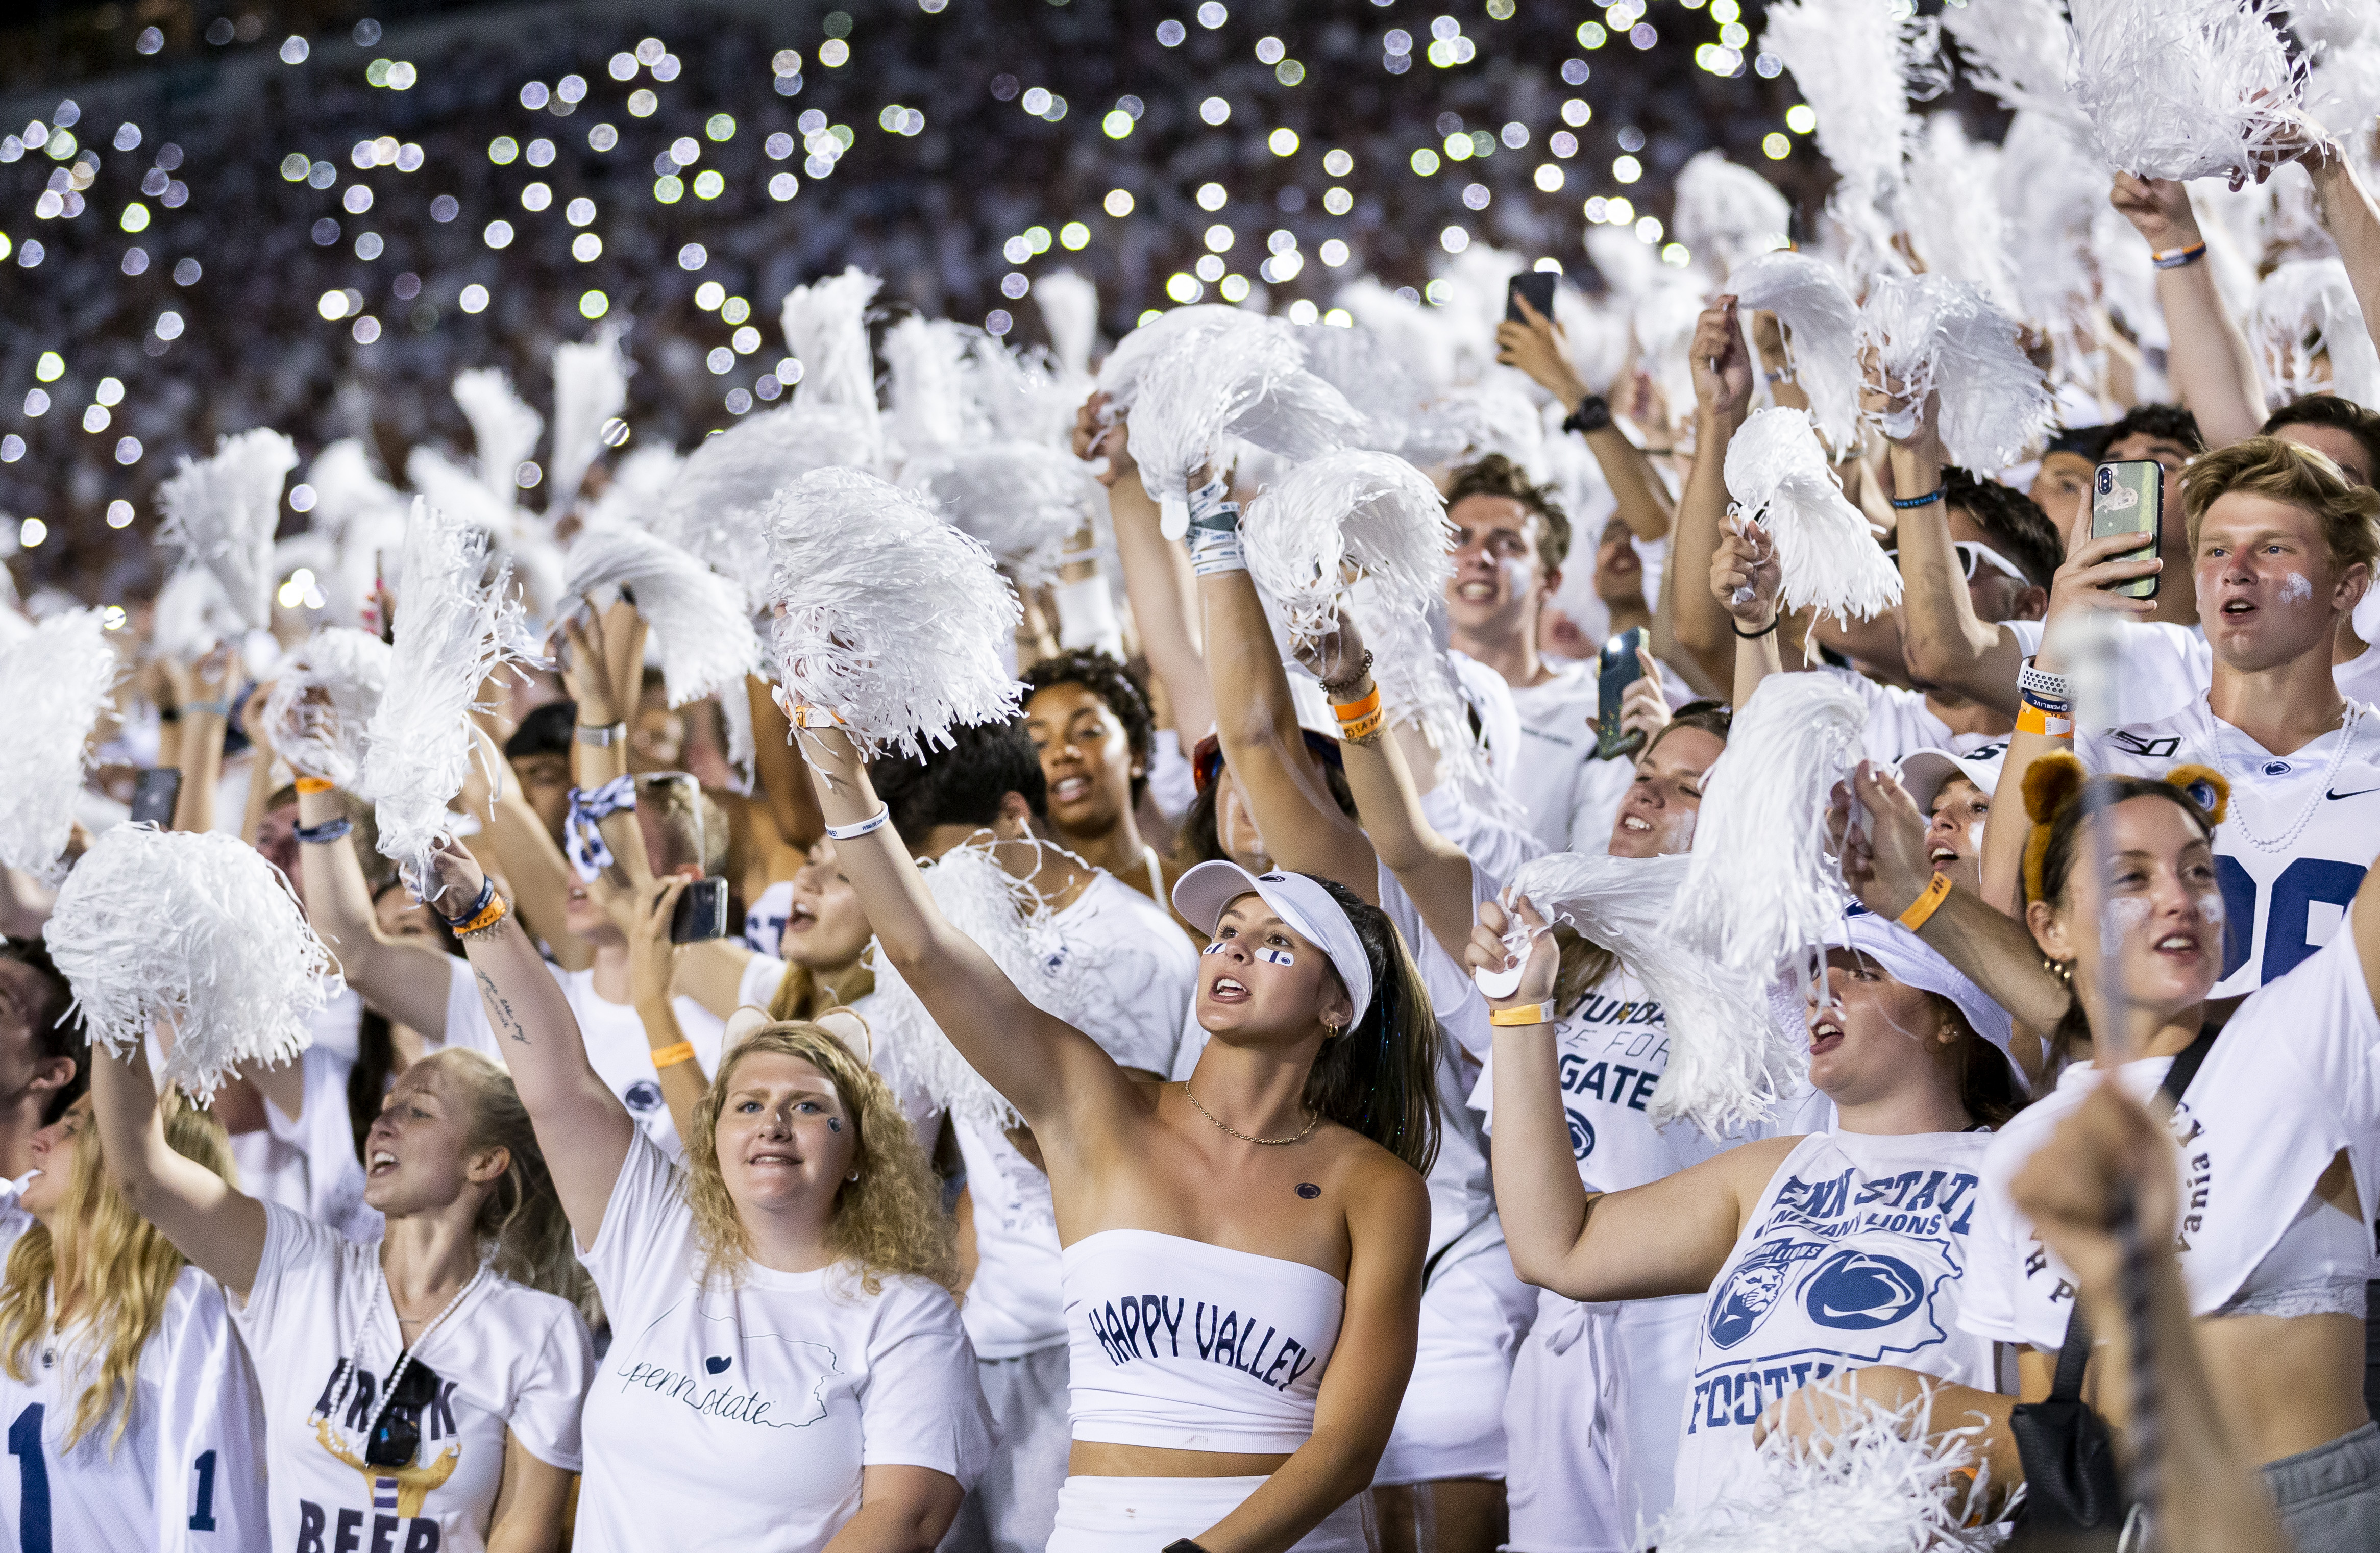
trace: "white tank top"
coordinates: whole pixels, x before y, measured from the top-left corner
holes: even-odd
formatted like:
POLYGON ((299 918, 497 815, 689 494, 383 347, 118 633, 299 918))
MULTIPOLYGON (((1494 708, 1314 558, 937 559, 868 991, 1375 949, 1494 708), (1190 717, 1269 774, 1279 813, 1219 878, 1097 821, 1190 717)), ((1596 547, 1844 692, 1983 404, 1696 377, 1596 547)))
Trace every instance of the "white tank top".
POLYGON ((1070 1353, 1072 1438, 1078 1440, 1218 1452, 1276 1453, 1296 1450, 1311 1435, 1316 1395, 1340 1329, 1345 1290, 1341 1280, 1310 1266, 1152 1231, 1116 1229, 1086 1236, 1062 1253, 1062 1291, 1070 1353))
POLYGON ((1957 1315, 1987 1133, 1897 1134, 1819 1134, 1803 1137, 1775 1172, 1709 1292, 1697 1341, 1676 1476, 1676 1504, 1682 1510, 1747 1494, 1759 1477, 1753 1426, 1765 1409, 1801 1386, 1875 1364, 1900 1366, 1981 1389, 1995 1389, 1992 1343, 1960 1330, 1957 1315))

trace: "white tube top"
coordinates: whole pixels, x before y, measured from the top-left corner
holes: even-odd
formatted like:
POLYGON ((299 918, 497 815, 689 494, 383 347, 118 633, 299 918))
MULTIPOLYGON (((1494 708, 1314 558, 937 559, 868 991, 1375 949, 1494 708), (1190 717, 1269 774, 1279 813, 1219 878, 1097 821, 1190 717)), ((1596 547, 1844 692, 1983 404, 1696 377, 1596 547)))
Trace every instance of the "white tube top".
POLYGON ((1296 1450, 1311 1434, 1316 1396, 1342 1323, 1345 1292, 1341 1280, 1310 1266, 1153 1231, 1114 1229, 1087 1236, 1062 1252, 1062 1289, 1070 1354, 1073 1439, 1215 1452, 1279 1453, 1296 1450))

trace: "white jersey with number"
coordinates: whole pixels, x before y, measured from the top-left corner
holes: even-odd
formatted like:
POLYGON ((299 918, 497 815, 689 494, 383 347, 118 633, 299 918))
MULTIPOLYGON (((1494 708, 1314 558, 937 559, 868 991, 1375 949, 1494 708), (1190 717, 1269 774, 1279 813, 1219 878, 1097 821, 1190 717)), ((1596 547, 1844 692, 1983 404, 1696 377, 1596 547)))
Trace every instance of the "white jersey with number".
POLYGON ((1986 1391, 1996 1385, 1992 1344, 1960 1329, 1959 1311, 1987 1133, 1890 1135, 1835 1133, 1805 1135, 1777 1169, 1709 1292, 1697 1341, 1676 1473, 1676 1505, 1686 1509, 1746 1495, 1759 1483, 1753 1428, 1766 1408, 1796 1389, 1874 1365, 1895 1365, 1986 1391))
POLYGON ((2215 836, 2216 866, 2226 914, 2222 977, 2212 996, 2240 996, 2278 978, 2333 940, 2380 843, 2380 711, 2350 701, 2345 725, 2282 757, 2272 754, 2238 729, 2215 718, 2203 697, 2172 716, 2077 737, 2077 753, 2089 770, 2161 779, 2178 765, 2199 763, 2222 772, 2230 783, 2229 813, 2215 836))
POLYGON ((0 1369, 0 1420, 5 1420, 6 1457, 0 1466, 0 1539, 12 1553, 237 1553, 267 1544, 262 1422, 254 1377, 231 1322, 221 1286, 194 1267, 184 1267, 170 1292, 157 1329, 141 1351, 122 1437, 115 1435, 120 1413, 110 1408, 68 1446, 80 1400, 97 1377, 98 1355, 86 1327, 36 1339, 21 1355, 29 1378, 19 1382, 0 1369))

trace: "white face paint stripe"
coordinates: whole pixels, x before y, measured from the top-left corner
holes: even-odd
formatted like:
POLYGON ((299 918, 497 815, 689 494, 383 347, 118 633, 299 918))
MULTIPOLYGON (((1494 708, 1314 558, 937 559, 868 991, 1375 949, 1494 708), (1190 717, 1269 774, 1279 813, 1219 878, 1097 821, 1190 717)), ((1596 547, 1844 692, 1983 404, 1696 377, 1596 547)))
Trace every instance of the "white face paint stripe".
POLYGON ((2313 588, 2309 579, 2301 574, 2289 573, 2285 576, 2278 596, 2280 602, 2292 604, 2304 602, 2313 597, 2313 588))

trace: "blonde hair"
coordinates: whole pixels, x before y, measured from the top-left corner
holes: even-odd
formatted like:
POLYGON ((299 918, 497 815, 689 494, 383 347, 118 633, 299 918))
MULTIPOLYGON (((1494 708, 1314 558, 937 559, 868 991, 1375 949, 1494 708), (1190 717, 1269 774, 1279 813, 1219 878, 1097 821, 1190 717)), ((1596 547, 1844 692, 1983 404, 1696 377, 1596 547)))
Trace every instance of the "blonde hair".
POLYGON ((493 1270, 513 1281, 574 1302, 592 1323, 601 1318, 591 1281, 574 1252, 569 1225, 528 1112, 509 1074, 495 1061, 474 1049, 448 1048, 424 1057, 414 1066, 430 1068, 454 1082, 468 1104, 468 1147, 474 1151, 501 1147, 508 1153, 508 1167, 481 1205, 473 1223, 475 1237, 491 1251, 493 1270))
MULTIPOLYGON (((53 1288, 62 1280, 77 1296, 76 1322, 98 1339, 98 1374, 78 1401, 65 1447, 69 1450, 112 1412, 115 1418, 108 1442, 111 1453, 130 1423, 142 1350, 156 1331, 185 1259, 106 1177, 99 1128, 85 1124, 75 1135, 75 1154, 56 1234, 37 1222, 19 1238, 8 1255, 0 1285, 0 1367, 20 1384, 31 1378, 25 1353, 51 1332, 53 1288)), ((218 1120, 170 1088, 158 1101, 168 1147, 231 1183, 236 1176, 226 1134, 218 1120)))
POLYGON ((941 1208, 939 1183, 907 1119, 886 1083, 829 1030, 804 1021, 778 1021, 756 1029, 731 1049, 694 1110, 685 1159, 687 1171, 686 1195, 706 1260, 706 1279, 715 1273, 738 1279, 750 1256, 749 1241, 718 1161, 716 1126, 738 1065, 754 1055, 778 1055, 804 1060, 830 1080, 853 1124, 853 1161, 859 1180, 839 1183, 827 1243, 838 1257, 856 1265, 865 1292, 878 1293, 885 1274, 919 1276, 955 1292, 959 1273, 951 1223, 941 1208))
POLYGON ((2194 553, 2205 514, 2218 497, 2234 492, 2256 495, 2301 509, 2318 519, 2334 566, 2374 565, 2380 554, 2380 491, 2351 484, 2332 460, 2317 450, 2277 437, 2254 436, 2196 457, 2182 473, 2186 532, 2194 553))
POLYGON ((771 1019, 780 1023, 809 1023, 832 1008, 851 1006, 875 990, 874 971, 864 957, 848 966, 822 977, 809 966, 789 965, 767 1007, 771 1019))

